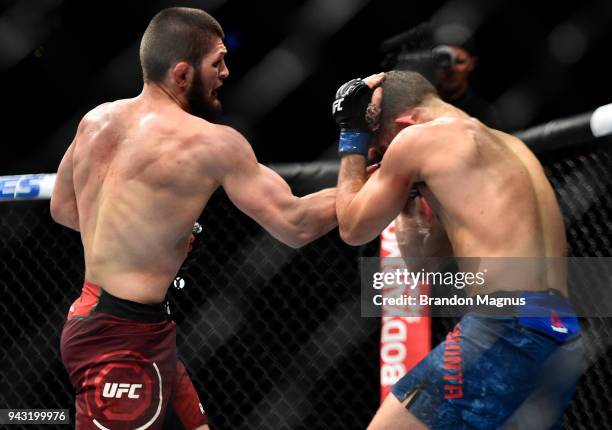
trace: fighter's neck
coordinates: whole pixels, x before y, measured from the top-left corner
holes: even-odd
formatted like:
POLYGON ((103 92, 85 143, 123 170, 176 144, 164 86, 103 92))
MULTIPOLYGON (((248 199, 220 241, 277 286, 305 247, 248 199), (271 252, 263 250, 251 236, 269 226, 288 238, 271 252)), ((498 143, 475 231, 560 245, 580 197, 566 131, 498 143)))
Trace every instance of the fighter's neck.
POLYGON ((138 97, 143 100, 151 101, 157 103, 165 103, 174 104, 186 112, 190 112, 189 104, 184 96, 176 94, 162 84, 156 83, 145 83, 140 95, 138 97))
POLYGON ((412 114, 417 123, 422 123, 431 121, 442 116, 460 118, 470 118, 466 113, 450 104, 445 102, 438 98, 434 98, 427 101, 426 105, 414 109, 412 114))

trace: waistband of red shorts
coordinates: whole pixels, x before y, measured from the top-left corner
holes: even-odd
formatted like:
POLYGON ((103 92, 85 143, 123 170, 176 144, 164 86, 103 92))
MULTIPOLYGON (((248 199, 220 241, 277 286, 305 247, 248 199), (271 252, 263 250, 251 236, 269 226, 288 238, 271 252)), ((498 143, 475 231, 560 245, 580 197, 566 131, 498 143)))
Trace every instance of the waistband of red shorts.
POLYGON ((85 280, 81 295, 71 306, 68 316, 68 320, 75 318, 86 318, 90 316, 94 313, 103 313, 133 321, 140 322, 155 323, 165 321, 169 319, 170 315, 168 303, 164 302, 159 304, 143 304, 115 297, 104 290, 99 286, 85 280))

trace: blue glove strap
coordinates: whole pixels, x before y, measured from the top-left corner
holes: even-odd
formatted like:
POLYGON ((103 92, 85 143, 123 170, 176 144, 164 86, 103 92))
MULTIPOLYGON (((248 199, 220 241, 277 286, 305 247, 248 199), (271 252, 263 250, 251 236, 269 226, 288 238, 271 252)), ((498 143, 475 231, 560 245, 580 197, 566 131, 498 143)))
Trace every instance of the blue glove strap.
POLYGON ((342 156, 346 154, 359 154, 367 157, 370 141, 370 134, 365 132, 350 131, 342 130, 340 133, 338 154, 342 156))

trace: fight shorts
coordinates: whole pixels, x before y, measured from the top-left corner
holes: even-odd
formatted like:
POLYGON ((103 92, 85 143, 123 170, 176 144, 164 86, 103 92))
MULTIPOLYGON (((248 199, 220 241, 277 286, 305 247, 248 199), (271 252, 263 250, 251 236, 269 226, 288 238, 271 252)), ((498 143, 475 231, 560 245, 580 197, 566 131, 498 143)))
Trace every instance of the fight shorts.
MULTIPOLYGON (((431 429, 541 429, 560 428, 564 410, 569 405, 577 383, 584 368, 584 349, 577 318, 569 302, 555 290, 544 292, 511 292, 510 295, 525 298, 525 305, 516 307, 504 316, 493 315, 479 309, 467 313, 447 336, 445 340, 430 352, 420 363, 393 386, 392 393, 410 412, 431 429)), ((508 297, 508 293, 495 293, 488 296, 508 297)))
POLYGON ((173 411, 187 430, 207 423, 207 419, 195 389, 182 363, 177 359, 176 344, 176 325, 170 318, 165 304, 153 305, 140 304, 114 297, 95 285, 85 282, 81 296, 72 304, 61 337, 61 356, 76 393, 76 429, 162 429, 167 412, 173 411))

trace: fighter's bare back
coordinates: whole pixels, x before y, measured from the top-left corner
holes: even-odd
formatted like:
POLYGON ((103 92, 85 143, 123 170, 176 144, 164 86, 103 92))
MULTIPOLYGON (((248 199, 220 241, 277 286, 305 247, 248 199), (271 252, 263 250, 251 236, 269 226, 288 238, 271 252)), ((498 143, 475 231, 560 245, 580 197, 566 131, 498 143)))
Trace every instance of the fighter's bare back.
MULTIPOLYGON (((441 117, 429 122, 412 126, 399 133, 391 146, 411 146, 410 150, 390 151, 397 157, 414 157, 415 151, 422 151, 422 163, 414 180, 418 189, 431 207, 435 217, 428 229, 416 230, 426 222, 414 207, 419 201, 411 201, 397 218, 397 234, 404 256, 415 255, 415 236, 426 234, 435 236, 429 250, 431 254, 464 257, 528 257, 539 261, 533 267, 540 267, 547 258, 554 262, 556 257, 564 257, 566 252, 565 230, 560 210, 553 190, 538 160, 528 148, 516 137, 489 128, 473 118, 465 118, 459 114, 453 117, 441 117), (450 247, 444 247, 444 237, 448 240, 450 247), (436 254, 431 251, 434 247, 442 251, 436 254)), ((507 277, 498 274, 498 278, 513 279, 512 285, 499 282, 494 274, 489 278, 495 280, 474 293, 483 293, 508 289, 538 290, 554 288, 566 293, 563 270, 548 270, 534 282, 526 281, 522 285, 516 272, 507 277)), ((511 266, 510 259, 500 262, 499 268, 511 266)), ((517 267, 531 267, 523 262, 517 262, 517 267)))
POLYGON ((189 115, 173 104, 155 105, 135 99, 101 105, 88 114, 81 123, 73 145, 74 182, 86 265, 85 279, 105 288, 111 294, 141 302, 160 302, 178 267, 186 256, 191 228, 212 193, 218 184, 207 173, 214 156, 216 126, 189 115))
POLYGON ((236 131, 228 127, 211 123, 187 113, 158 87, 149 86, 144 93, 135 98, 101 105, 86 115, 81 122, 74 140, 61 163, 51 204, 52 214, 56 220, 81 231, 86 267, 85 279, 101 287, 114 296, 141 303, 160 303, 187 253, 192 226, 216 188, 222 185, 231 200, 244 212, 253 218, 278 239, 292 246, 300 246, 335 227, 334 190, 323 190, 300 199, 294 196, 286 183, 271 170, 258 163, 248 142, 236 131), (76 203, 71 216, 66 216, 71 199, 76 203))

